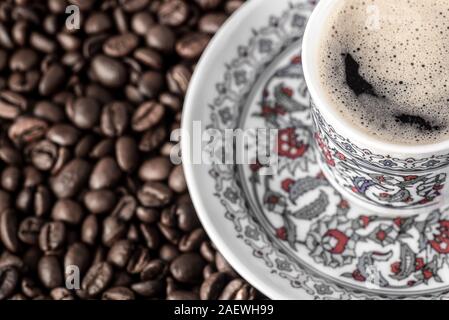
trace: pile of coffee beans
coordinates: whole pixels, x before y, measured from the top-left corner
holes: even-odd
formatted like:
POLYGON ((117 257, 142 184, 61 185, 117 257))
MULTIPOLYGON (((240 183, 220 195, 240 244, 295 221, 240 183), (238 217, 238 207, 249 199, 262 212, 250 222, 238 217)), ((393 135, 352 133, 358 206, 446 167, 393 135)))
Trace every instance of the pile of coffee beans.
POLYGON ((172 164, 169 156, 176 144, 170 141, 170 133, 179 127, 184 96, 197 61, 213 35, 227 19, 245 0, 2 0, 0 7, 0 299, 253 299, 260 295, 236 274, 208 238, 200 223, 188 194, 182 166, 172 164))

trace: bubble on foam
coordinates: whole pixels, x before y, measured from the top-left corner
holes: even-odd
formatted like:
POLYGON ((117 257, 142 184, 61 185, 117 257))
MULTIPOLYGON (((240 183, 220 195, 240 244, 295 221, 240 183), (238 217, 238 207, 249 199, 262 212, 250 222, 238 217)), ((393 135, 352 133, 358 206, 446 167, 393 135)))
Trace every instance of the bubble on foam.
POLYGON ((445 0, 342 0, 340 5, 329 20, 322 40, 320 73, 322 82, 329 97, 340 113, 354 125, 379 138, 394 143, 419 144, 433 143, 449 137, 449 1, 445 0), (367 92, 361 93, 350 89, 346 80, 345 60, 349 54, 359 65, 358 74, 374 88, 374 93, 367 92), (367 27, 366 22, 372 11, 366 9, 373 5, 377 6, 380 20, 380 29, 376 30, 367 27))

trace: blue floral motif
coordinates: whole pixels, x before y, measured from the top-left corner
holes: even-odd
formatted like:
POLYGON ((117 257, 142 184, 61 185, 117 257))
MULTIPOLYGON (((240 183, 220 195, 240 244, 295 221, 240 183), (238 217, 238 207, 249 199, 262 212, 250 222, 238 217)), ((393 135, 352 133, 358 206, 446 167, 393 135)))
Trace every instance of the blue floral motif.
POLYGON ((219 114, 221 119, 224 124, 225 122, 225 124, 231 121, 232 121, 233 117, 231 112, 230 112, 229 108, 225 108, 221 110, 220 109, 219 114))
POLYGON ((380 162, 386 167, 396 167, 397 165, 398 164, 391 160, 384 160, 380 162))
POLYGON ((247 76, 246 71, 242 70, 238 71, 237 70, 234 74, 234 77, 236 84, 240 86, 241 85, 246 83, 247 81, 247 76))
POLYGON ((250 226, 246 226, 245 231, 245 235, 249 238, 254 240, 257 241, 259 240, 260 234, 259 230, 257 230, 257 228, 250 226))
POLYGON ((269 39, 261 39, 259 42, 259 51, 262 53, 268 53, 272 51, 272 44, 273 44, 271 40, 269 39))
POLYGON ((224 194, 224 195, 227 199, 233 203, 237 203, 236 202, 238 198, 238 194, 233 190, 231 188, 227 188, 224 194))

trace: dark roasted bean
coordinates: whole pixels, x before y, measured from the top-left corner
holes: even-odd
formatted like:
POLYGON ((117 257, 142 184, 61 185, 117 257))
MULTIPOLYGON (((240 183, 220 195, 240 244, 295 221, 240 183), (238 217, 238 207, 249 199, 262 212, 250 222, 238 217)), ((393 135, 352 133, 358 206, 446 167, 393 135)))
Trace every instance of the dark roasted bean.
POLYGON ((82 289, 86 291, 87 295, 91 297, 95 297, 106 289, 112 279, 113 273, 112 266, 106 262, 101 262, 92 266, 87 273, 82 282, 82 289))
POLYGON ((15 268, 11 267, 0 267, 0 300, 2 300, 10 296, 14 291, 18 283, 19 279, 19 274, 17 270, 15 268))
POLYGON ((171 202, 173 195, 172 191, 165 185, 160 183, 154 182, 147 182, 138 192, 137 196, 142 205, 147 207, 154 208, 165 206, 171 202))
POLYGON ((52 218, 57 221, 61 221, 70 224, 76 225, 80 224, 82 220, 84 215, 84 211, 80 204, 74 201, 67 199, 63 199, 58 201, 57 201, 52 210, 52 218))
POLYGON ((205 265, 205 263, 201 256, 195 253, 187 253, 178 257, 172 261, 170 267, 170 271, 174 278, 178 281, 182 283, 198 283, 202 276, 202 270, 205 265))
POLYGON ((227 279, 227 275, 224 273, 215 273, 211 275, 203 282, 203 283, 200 290, 200 298, 203 300, 217 300, 220 295, 222 292, 226 284, 227 279))
POLYGON ((12 252, 18 252, 20 248, 19 241, 17 235, 19 224, 18 226, 18 221, 17 212, 11 209, 8 209, 0 213, 0 237, 5 248, 12 252))
POLYGON ((38 272, 39 278, 42 283, 45 287, 49 289, 53 289, 62 285, 63 283, 63 276, 60 263, 56 256, 48 255, 50 256, 44 256, 40 259, 38 267, 38 272))
POLYGON ((74 159, 63 167, 59 173, 51 179, 51 186, 53 191, 57 197, 62 198, 66 198, 71 197, 77 194, 86 183, 89 178, 89 175, 91 171, 91 165, 84 160, 80 159, 74 159))
POLYGON ((135 299, 135 296, 133 292, 129 289, 125 287, 115 287, 110 289, 103 293, 102 298, 104 300, 131 300, 135 299))

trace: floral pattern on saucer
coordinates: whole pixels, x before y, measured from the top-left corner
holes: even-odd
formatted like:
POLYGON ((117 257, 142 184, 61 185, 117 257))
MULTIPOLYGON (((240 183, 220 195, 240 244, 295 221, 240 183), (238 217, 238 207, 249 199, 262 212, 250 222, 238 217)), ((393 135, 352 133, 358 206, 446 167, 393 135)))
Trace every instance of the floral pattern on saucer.
MULTIPOLYGON (((210 105, 210 128, 221 130, 232 128, 275 128, 280 131, 276 138, 279 161, 275 175, 265 176, 258 174, 263 166, 258 164, 237 166, 231 165, 212 165, 209 172, 215 183, 215 194, 225 210, 227 219, 232 223, 237 237, 246 245, 252 248, 253 255, 261 260, 273 276, 278 276, 302 293, 316 299, 371 299, 424 297, 434 299, 449 298, 449 210, 438 210, 425 215, 402 219, 388 219, 370 215, 351 205, 327 182, 319 168, 315 150, 308 94, 303 77, 300 51, 301 36, 312 7, 312 2, 294 1, 281 17, 271 17, 266 27, 256 30, 247 44, 240 47, 234 60, 230 61, 222 82, 217 84, 217 95, 210 105)), ((251 150, 253 144, 249 141, 247 148, 251 150)))

